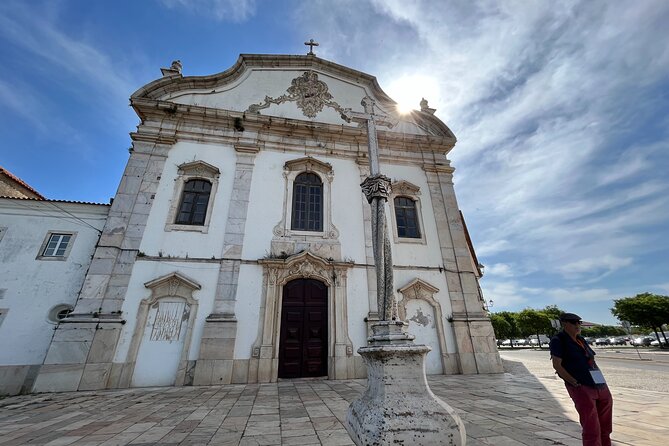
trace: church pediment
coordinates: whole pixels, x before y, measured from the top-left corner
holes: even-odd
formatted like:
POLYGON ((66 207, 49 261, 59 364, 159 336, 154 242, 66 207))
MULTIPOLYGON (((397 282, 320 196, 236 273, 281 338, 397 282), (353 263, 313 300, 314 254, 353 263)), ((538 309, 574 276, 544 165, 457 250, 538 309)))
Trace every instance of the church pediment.
POLYGON ((374 101, 377 113, 389 121, 395 121, 398 125, 381 129, 389 132, 454 137, 449 129, 437 118, 430 114, 418 111, 403 115, 397 111, 396 103, 381 89, 375 77, 313 56, 277 55, 241 55, 235 65, 224 72, 208 76, 182 76, 180 63, 176 68, 165 69, 165 76, 137 90, 131 97, 131 102, 137 103, 144 99, 171 102, 178 104, 291 119, 354 127, 360 127, 360 123, 346 118, 346 111, 361 113, 365 111, 360 101, 367 96, 374 101))
POLYGON ((420 194, 420 187, 409 182, 404 180, 400 180, 392 183, 391 186, 392 192, 397 195, 407 195, 414 196, 420 194))
POLYGON ((180 175, 192 175, 196 176, 217 177, 220 175, 220 170, 216 167, 210 164, 203 161, 192 161, 194 162, 185 163, 178 166, 178 170, 180 175))
POLYGON ((152 291, 152 297, 154 300, 161 297, 172 296, 178 296, 190 299, 194 291, 201 289, 201 285, 189 278, 176 271, 175 272, 165 275, 145 283, 144 286, 152 291))
POLYGON ((299 159, 287 161, 284 166, 284 170, 291 171, 317 171, 326 174, 331 174, 333 170, 331 164, 320 161, 312 157, 304 157, 299 159))

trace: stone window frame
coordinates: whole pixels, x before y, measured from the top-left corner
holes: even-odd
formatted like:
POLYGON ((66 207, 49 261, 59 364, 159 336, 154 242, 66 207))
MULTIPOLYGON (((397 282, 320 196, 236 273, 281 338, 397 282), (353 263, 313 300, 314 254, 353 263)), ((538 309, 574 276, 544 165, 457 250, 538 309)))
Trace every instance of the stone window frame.
POLYGON ((389 198, 389 204, 391 209, 392 223, 394 242, 398 244, 402 243, 419 244, 427 245, 426 238, 426 233, 423 221, 421 201, 420 198, 420 187, 414 184, 404 180, 391 183, 391 194, 389 198), (399 197, 404 197, 412 200, 415 204, 416 215, 419 232, 421 236, 419 238, 407 237, 399 237, 398 232, 394 200, 399 197))
POLYGON ((162 299, 167 298, 182 298, 189 307, 188 327, 184 338, 184 342, 175 379, 174 386, 183 386, 186 381, 186 374, 188 359, 197 312, 199 301, 192 296, 194 292, 201 289, 202 285, 176 271, 145 283, 144 286, 151 291, 150 297, 141 300, 138 311, 132 339, 121 378, 121 387, 129 387, 132 381, 139 351, 146 327, 150 309, 162 299))
POLYGON ((274 235, 278 237, 305 237, 308 239, 338 239, 339 232, 332 222, 332 202, 331 195, 332 183, 334 176, 334 172, 331 164, 323 162, 310 156, 301 158, 287 161, 284 165, 283 177, 285 181, 283 211, 282 219, 278 222, 273 231, 274 235), (313 173, 319 177, 323 185, 322 194, 323 192, 322 200, 323 214, 322 231, 313 231, 295 230, 291 229, 293 201, 293 188, 296 177, 302 173, 313 173))
POLYGON ((213 206, 219 183, 220 171, 217 167, 200 160, 179 165, 172 199, 168 213, 165 231, 186 231, 208 233, 211 217, 213 213, 213 206), (179 224, 175 223, 186 183, 191 180, 203 180, 211 183, 211 187, 204 225, 195 225, 179 224))
POLYGON ((324 208, 323 205, 323 183, 320 177, 312 172, 302 172, 296 176, 293 185, 293 193, 291 207, 291 230, 296 231, 322 232, 324 208), (311 199, 318 195, 319 205, 319 212, 310 212, 311 199), (297 208, 298 200, 305 204, 305 215, 303 219, 298 215, 297 208), (310 226, 310 223, 322 229, 316 230, 300 228, 295 228, 295 226, 310 226), (296 194, 296 189, 300 186, 304 187, 301 193, 296 194), (316 180, 311 181, 312 177, 316 180))
POLYGON ((423 300, 433 307, 435 322, 435 326, 437 333, 441 355, 442 373, 446 374, 451 368, 446 342, 442 308, 435 296, 440 290, 436 287, 419 278, 415 278, 406 285, 398 290, 402 298, 398 303, 398 316, 401 321, 406 321, 407 316, 406 312, 406 308, 409 301, 415 299, 423 300))
POLYGON ((278 366, 280 345, 281 315, 284 284, 296 279, 313 279, 323 282, 328 288, 328 379, 345 379, 354 377, 353 345, 348 333, 347 274, 353 264, 342 262, 331 262, 307 251, 303 251, 285 259, 277 258, 259 260, 258 262, 263 268, 263 286, 259 316, 258 336, 252 347, 250 368, 253 372, 249 374, 249 382, 276 382, 278 378, 278 366))
POLYGON ((74 231, 68 231, 52 230, 47 232, 43 242, 40 247, 37 255, 35 260, 58 261, 64 261, 68 258, 74 244, 78 232, 74 231), (50 240, 53 235, 69 235, 70 239, 63 255, 61 256, 45 256, 44 252, 50 240))

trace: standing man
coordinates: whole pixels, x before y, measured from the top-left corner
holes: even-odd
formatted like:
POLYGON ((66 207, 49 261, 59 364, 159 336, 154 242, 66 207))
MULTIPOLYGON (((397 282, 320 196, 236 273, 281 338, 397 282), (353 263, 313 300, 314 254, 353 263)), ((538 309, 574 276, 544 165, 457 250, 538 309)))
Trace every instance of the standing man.
POLYGON ((611 446, 610 435, 612 431, 612 415, 613 399, 602 374, 594 360, 595 353, 580 334, 581 330, 581 319, 578 315, 571 313, 564 313, 559 317, 564 329, 550 340, 550 350, 553 366, 558 376, 565 381, 565 385, 579 415, 580 423, 582 427, 582 438, 584 446, 611 446))

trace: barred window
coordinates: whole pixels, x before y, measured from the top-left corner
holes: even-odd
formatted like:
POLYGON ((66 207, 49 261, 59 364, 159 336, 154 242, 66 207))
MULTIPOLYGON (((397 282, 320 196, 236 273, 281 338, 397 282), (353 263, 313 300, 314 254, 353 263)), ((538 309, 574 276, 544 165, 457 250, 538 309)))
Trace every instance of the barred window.
POLYGON ((416 202, 410 198, 404 197, 395 197, 394 203, 398 237, 405 238, 421 238, 416 209, 416 202))
POLYGON ((210 195, 212 186, 210 182, 203 180, 188 180, 185 184, 177 217, 175 224, 194 225, 204 225, 210 195))
POLYGON ((297 230, 321 232, 323 229, 323 185, 318 175, 311 173, 303 173, 296 176, 293 186, 293 198, 292 209, 291 230, 297 230))

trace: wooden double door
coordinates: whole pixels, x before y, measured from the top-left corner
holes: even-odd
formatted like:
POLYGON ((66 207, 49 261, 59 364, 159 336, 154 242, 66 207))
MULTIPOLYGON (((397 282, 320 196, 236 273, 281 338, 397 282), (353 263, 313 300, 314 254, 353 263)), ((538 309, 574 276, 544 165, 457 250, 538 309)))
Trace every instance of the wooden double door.
POLYGON ((311 279, 297 279, 285 284, 283 291, 279 353, 278 378, 318 377, 327 375, 328 329, 328 311, 327 286, 319 281, 311 279))

